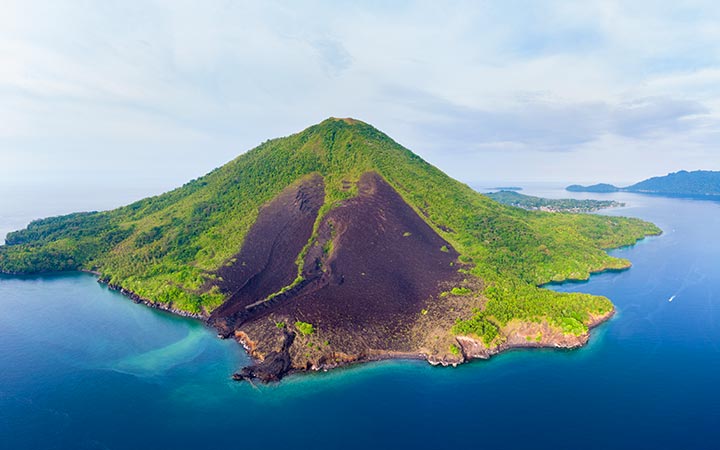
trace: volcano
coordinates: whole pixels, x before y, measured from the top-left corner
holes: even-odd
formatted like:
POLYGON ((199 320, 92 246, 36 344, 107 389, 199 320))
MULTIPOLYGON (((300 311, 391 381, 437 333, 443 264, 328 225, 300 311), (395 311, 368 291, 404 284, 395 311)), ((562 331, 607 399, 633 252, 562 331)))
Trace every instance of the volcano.
POLYGON ((175 190, 110 211, 78 213, 33 221, 26 229, 10 233, 0 251, 0 271, 12 274, 75 270, 96 272, 100 281, 144 304, 204 320, 222 337, 239 340, 256 361, 233 376, 238 379, 276 380, 293 371, 328 369, 353 362, 387 358, 419 358, 446 365, 489 356, 510 347, 576 347, 587 342, 589 328, 611 316, 614 310, 610 300, 592 295, 557 293, 540 287, 547 282, 584 278, 601 270, 629 268, 629 261, 609 256, 604 250, 629 244, 661 230, 639 219, 530 211, 501 205, 455 180, 370 125, 354 119, 330 118, 295 135, 267 141, 214 171, 175 190))

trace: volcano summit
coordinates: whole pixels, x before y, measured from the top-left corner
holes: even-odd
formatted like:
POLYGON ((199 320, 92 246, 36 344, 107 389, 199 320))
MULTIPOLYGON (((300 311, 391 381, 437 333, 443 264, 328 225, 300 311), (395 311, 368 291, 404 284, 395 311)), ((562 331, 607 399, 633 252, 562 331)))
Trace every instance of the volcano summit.
POLYGON ((646 236, 661 233, 657 227, 639 219, 531 211, 501 205, 448 176, 373 127, 357 120, 332 118, 289 137, 270 140, 212 172, 170 192, 110 211, 81 213, 33 221, 26 229, 10 233, 0 251, 0 271, 15 274, 84 269, 98 274, 99 280, 147 305, 206 320, 223 337, 240 340, 257 362, 234 375, 240 379, 276 380, 291 371, 326 369, 357 361, 396 357, 424 358, 433 363, 456 364, 474 358, 485 358, 509 347, 575 347, 586 343, 590 327, 610 317, 614 310, 609 299, 590 295, 558 293, 539 287, 546 282, 588 278, 592 272, 630 267, 630 262, 609 256, 603 249, 629 245, 646 236))

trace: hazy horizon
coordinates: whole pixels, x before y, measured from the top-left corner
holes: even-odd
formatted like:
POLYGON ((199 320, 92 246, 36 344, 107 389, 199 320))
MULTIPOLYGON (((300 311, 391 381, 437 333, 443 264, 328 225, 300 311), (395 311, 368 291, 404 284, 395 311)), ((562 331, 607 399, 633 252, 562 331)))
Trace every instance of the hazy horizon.
POLYGON ((514 180, 626 184, 680 170, 720 170, 720 154, 715 150, 720 108, 720 9, 710 2, 554 2, 456 2, 441 6, 423 2, 382 3, 312 2, 301 7, 288 2, 106 2, 89 6, 71 2, 11 1, 5 5, 0 25, 0 186, 33 186, 130 187, 138 184, 164 191, 202 175, 268 139, 292 134, 332 116, 357 118, 370 123, 455 178, 471 184, 514 180))

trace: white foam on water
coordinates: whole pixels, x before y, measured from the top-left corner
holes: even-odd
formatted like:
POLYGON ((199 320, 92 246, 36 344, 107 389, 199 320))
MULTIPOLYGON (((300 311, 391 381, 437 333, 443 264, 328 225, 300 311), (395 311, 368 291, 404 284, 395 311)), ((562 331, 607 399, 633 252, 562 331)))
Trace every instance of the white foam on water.
POLYGON ((132 355, 121 359, 111 364, 110 368, 120 372, 132 374, 138 376, 153 376, 160 375, 169 370, 177 366, 190 361, 197 357, 206 347, 208 335, 205 329, 197 327, 188 330, 188 334, 183 338, 168 345, 139 354, 132 355))

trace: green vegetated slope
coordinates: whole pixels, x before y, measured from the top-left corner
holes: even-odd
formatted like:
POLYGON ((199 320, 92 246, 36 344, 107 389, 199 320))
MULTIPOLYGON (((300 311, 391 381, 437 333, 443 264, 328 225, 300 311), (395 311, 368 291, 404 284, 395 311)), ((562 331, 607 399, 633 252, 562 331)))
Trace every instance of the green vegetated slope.
POLYGON ((429 224, 459 251, 467 275, 483 278, 488 306, 457 326, 457 331, 483 336, 514 318, 538 320, 543 317, 573 333, 583 330, 591 314, 609 312, 612 306, 608 299, 580 294, 562 294, 536 287, 545 282, 587 278, 591 272, 628 266, 629 262, 609 256, 603 249, 633 244, 638 239, 661 231, 653 225, 638 219, 526 211, 501 205, 444 174, 370 125, 351 119, 329 119, 300 133, 266 142, 212 172, 173 191, 110 211, 75 214, 34 221, 26 229, 9 234, 5 246, 0 247, 0 270, 11 274, 80 269, 97 271, 112 284, 132 291, 144 298, 195 314, 207 314, 222 303, 225 296, 212 284, 216 270, 237 254, 249 229, 257 217, 259 208, 292 183, 313 172, 325 176, 326 198, 317 221, 337 203, 357 193, 346 189, 348 181, 356 181, 362 173, 372 170, 382 175, 429 224))

